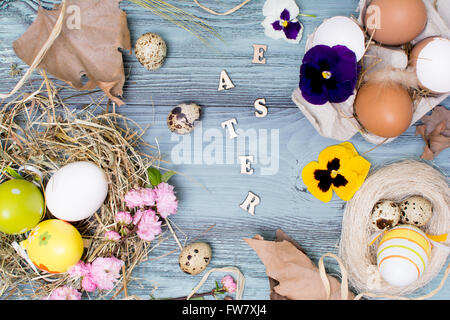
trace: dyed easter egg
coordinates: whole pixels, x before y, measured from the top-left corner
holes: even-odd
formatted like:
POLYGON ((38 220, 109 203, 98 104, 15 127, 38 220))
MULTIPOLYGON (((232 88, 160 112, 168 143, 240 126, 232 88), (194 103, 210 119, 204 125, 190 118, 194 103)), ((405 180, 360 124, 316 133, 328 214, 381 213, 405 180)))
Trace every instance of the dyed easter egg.
POLYGON ((36 226, 43 216, 45 207, 44 198, 39 188, 32 183, 22 179, 14 179, 5 182, 0 185, 0 231, 7 234, 19 234, 27 232, 36 226))
POLYGON ((377 262, 379 271, 384 280, 393 286, 401 287, 410 285, 416 281, 425 271, 428 265, 431 253, 431 243, 423 231, 411 225, 399 225, 384 234, 379 244, 377 254, 377 262))
POLYGON ((84 247, 81 235, 76 228, 69 223, 58 219, 50 219, 39 223, 30 233, 27 239, 20 243, 21 247, 26 250, 29 257, 35 266, 40 269, 52 273, 61 273, 65 272, 79 261, 82 255, 84 247))
POLYGON ((101 207, 107 195, 108 189, 108 183, 106 175, 104 171, 93 163, 86 161, 80 162, 73 162, 59 169, 50 179, 46 187, 46 193, 47 207, 52 215, 59 219, 67 221, 79 221, 90 217, 101 207))

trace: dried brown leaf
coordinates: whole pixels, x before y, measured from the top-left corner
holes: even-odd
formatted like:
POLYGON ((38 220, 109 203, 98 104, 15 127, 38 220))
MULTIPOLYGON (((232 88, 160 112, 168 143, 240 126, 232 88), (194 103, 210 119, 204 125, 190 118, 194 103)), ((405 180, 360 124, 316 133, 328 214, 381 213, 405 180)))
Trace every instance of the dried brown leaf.
MULTIPOLYGON (((277 230, 277 241, 266 241, 260 235, 252 239, 244 239, 251 248, 256 252, 266 268, 266 274, 268 275, 272 291, 270 299, 284 300, 288 299, 295 300, 321 300, 326 299, 326 291, 320 276, 318 269, 302 250, 302 248, 280 230, 277 230)), ((341 299, 340 282, 335 278, 327 275, 331 288, 331 292, 330 299, 335 300, 341 299)), ((353 299, 353 293, 349 292, 349 299, 353 299)))
MULTIPOLYGON (((105 92, 108 97, 119 105, 124 103, 117 97, 122 95, 125 78, 122 55, 119 48, 132 52, 129 29, 128 29, 126 13, 119 8, 119 0, 102 1, 98 0, 67 0, 67 8, 61 33, 38 66, 55 77, 66 82, 78 90, 92 90, 97 86, 105 92), (83 84, 82 77, 87 76, 88 81, 83 84)), ((60 14, 61 5, 56 5, 53 10, 46 10, 39 7, 36 19, 24 34, 12 44, 17 56, 29 65, 31 65, 42 46, 48 38, 60 14)))
POLYGON ((420 120, 424 123, 416 128, 416 135, 420 134, 425 142, 424 151, 421 158, 428 160, 432 160, 441 152, 445 149, 450 147, 450 110, 448 110, 444 107, 438 105, 429 116, 425 116, 420 120))

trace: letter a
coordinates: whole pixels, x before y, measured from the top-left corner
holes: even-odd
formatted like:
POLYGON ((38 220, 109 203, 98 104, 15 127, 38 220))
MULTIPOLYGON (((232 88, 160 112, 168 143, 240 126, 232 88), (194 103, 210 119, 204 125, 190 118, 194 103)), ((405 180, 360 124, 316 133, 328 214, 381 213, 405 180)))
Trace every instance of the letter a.
POLYGON ((225 70, 222 70, 220 76, 218 91, 228 90, 233 88, 235 87, 225 70))

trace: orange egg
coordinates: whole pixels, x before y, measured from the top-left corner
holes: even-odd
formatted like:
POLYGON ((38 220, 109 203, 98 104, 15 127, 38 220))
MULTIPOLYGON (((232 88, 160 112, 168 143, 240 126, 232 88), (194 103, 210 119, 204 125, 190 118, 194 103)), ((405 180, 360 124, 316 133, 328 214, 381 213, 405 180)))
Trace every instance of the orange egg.
POLYGON ((373 35, 374 40, 386 45, 401 45, 409 42, 415 39, 425 28, 427 21, 427 10, 422 0, 373 0, 367 8, 364 21, 370 36, 375 31, 373 35))
POLYGON ((400 135, 409 128, 412 120, 413 112, 413 103, 406 89, 399 84, 391 83, 369 83, 362 86, 359 90, 355 101, 354 108, 357 117, 362 126, 369 132, 382 137, 395 137, 400 135))

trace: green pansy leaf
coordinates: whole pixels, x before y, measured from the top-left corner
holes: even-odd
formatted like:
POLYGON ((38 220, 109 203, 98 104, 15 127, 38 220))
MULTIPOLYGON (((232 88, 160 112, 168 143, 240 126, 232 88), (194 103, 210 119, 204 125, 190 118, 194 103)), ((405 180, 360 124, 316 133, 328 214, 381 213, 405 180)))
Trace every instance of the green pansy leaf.
POLYGON ((163 182, 168 182, 171 177, 176 174, 174 171, 168 171, 166 172, 162 175, 161 180, 163 182))
POLYGON ((160 172, 158 169, 151 167, 147 169, 147 171, 149 180, 153 187, 157 186, 158 185, 162 182, 162 177, 160 172))

